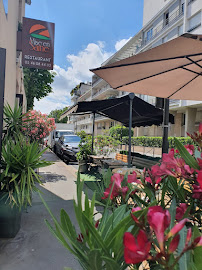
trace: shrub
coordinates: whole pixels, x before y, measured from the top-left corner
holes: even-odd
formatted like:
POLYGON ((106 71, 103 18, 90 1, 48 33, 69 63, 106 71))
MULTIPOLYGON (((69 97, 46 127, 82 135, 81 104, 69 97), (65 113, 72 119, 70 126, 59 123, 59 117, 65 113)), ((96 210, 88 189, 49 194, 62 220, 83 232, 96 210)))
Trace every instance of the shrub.
MULTIPOLYGON (((129 136, 129 128, 128 128, 124 126, 123 127, 119 125, 116 126, 112 127, 111 127, 109 131, 110 136, 118 140, 121 140, 122 137, 129 136)), ((131 130, 131 136, 133 136, 133 130, 131 130)))
MULTIPOLYGON (((162 137, 150 137, 142 136, 140 137, 132 137, 131 140, 132 145, 136 146, 153 147, 162 147, 162 137)), ((183 145, 192 144, 193 144, 193 140, 189 137, 179 137, 177 138, 183 145)), ((174 147, 174 137, 169 137, 168 139, 169 143, 169 147, 172 148, 174 147)), ((127 145, 129 143, 129 139, 128 136, 124 136, 122 140, 122 143, 127 145)))
POLYGON ((24 134, 25 135, 30 138, 31 141, 33 141, 37 140, 38 142, 42 142, 42 140, 50 134, 50 132, 56 128, 54 118, 47 118, 49 117, 45 114, 42 114, 41 112, 33 110, 31 110, 24 115, 22 121, 23 119, 23 125, 22 130, 24 134))

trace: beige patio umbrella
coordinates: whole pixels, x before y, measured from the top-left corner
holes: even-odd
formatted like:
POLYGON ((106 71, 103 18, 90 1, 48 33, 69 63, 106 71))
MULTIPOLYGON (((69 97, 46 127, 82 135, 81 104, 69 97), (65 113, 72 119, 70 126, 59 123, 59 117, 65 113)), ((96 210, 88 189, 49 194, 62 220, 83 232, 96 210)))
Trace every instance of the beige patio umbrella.
POLYGON ((137 94, 141 94, 165 98, 164 107, 164 127, 163 152, 167 152, 168 148, 168 123, 169 103, 168 99, 197 100, 202 100, 202 35, 194 35, 187 33, 179 37, 161 45, 144 52, 109 65, 104 66, 91 70, 93 72, 97 75, 102 78, 110 84, 112 88, 122 91, 132 92, 137 94))

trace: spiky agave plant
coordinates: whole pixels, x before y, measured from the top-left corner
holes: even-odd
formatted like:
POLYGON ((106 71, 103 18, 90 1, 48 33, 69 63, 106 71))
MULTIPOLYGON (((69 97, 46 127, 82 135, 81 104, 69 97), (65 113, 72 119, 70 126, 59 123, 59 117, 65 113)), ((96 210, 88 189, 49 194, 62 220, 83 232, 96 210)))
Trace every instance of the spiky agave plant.
POLYGON ((36 169, 47 166, 51 165, 52 163, 41 158, 43 153, 47 150, 41 151, 37 142, 30 143, 26 138, 18 134, 14 141, 12 138, 8 138, 3 142, 1 167, 0 184, 1 192, 5 192, 9 202, 13 205, 17 205, 19 207, 26 206, 27 204, 31 204, 31 197, 32 191, 38 191, 35 183, 41 183, 40 176, 36 173, 36 169))

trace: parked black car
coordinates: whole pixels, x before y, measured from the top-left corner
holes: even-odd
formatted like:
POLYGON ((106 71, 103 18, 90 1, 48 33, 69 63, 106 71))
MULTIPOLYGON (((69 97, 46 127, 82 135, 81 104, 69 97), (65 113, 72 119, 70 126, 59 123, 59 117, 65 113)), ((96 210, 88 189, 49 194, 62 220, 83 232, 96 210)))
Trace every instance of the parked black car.
POLYGON ((79 136, 75 135, 63 135, 65 136, 61 136, 55 145, 56 149, 56 154, 62 158, 66 163, 69 163, 69 161, 76 161, 76 155, 79 151, 79 144, 81 139, 79 136))

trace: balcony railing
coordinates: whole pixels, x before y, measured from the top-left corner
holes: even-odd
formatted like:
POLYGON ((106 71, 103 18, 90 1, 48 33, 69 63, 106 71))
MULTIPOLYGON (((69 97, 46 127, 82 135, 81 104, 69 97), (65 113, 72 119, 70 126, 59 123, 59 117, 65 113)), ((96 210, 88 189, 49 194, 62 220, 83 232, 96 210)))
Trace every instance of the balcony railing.
POLYGON ((103 79, 98 77, 95 81, 92 82, 92 85, 93 87, 103 80, 103 79))
POLYGON ((157 27, 153 29, 153 33, 150 37, 148 40, 148 38, 144 38, 141 43, 140 47, 137 47, 136 52, 136 53, 140 50, 145 46, 148 44, 155 38, 159 35, 165 30, 173 24, 184 15, 184 13, 183 9, 178 9, 169 16, 162 24, 157 27))
POLYGON ((170 99, 169 102, 170 107, 173 107, 180 106, 180 100, 170 99))
POLYGON ((94 98, 98 96, 102 93, 109 90, 114 91, 118 91, 110 87, 110 85, 106 85, 106 86, 100 89, 96 92, 92 94, 93 99, 94 98))

